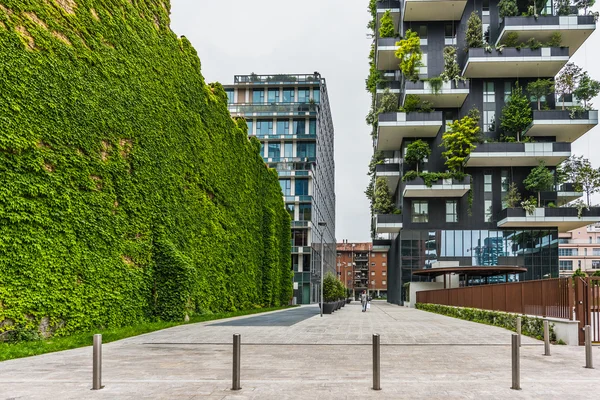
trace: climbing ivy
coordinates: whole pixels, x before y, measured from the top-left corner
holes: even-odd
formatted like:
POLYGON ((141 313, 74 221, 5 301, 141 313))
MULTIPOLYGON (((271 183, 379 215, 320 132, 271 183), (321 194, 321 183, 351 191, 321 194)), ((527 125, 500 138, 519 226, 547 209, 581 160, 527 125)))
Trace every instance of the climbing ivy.
POLYGON ((155 318, 174 320, 205 311, 226 311, 287 303, 291 294, 290 245, 290 220, 283 203, 276 173, 267 169, 259 154, 260 142, 248 139, 245 120, 232 120, 227 110, 225 92, 220 84, 206 85, 196 52, 185 37, 179 38, 169 29, 169 1, 149 0, 0 0, 0 243, 0 333, 18 326, 42 327, 43 333, 63 334, 100 327, 123 326, 155 318))

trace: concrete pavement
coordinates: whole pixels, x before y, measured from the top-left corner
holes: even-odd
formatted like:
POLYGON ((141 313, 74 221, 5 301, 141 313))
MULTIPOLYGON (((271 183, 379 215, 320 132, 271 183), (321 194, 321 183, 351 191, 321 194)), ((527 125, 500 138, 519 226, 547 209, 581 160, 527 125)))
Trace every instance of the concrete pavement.
POLYGON ((0 363, 0 399, 137 399, 141 398, 174 399, 393 399, 469 398, 486 399, 511 398, 543 399, 564 398, 598 398, 597 385, 600 380, 600 348, 594 348, 594 370, 584 369, 584 351, 582 347, 552 346, 553 356, 544 358, 542 342, 523 337, 521 391, 511 391, 510 331, 374 301, 368 313, 361 313, 359 304, 353 303, 330 315, 319 317, 317 307, 310 306, 262 315, 180 326, 104 345, 103 391, 91 391, 91 347, 0 363), (232 336, 235 332, 242 334, 242 391, 230 392, 231 380, 232 336), (381 334, 381 391, 371 391, 371 340, 373 332, 381 334))

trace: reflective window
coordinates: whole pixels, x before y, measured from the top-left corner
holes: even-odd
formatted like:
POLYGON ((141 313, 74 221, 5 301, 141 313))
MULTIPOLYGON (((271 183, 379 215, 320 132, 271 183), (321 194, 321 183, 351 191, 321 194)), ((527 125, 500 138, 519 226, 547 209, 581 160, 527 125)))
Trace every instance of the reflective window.
POLYGON ((314 88, 313 91, 313 99, 316 104, 320 103, 320 89, 316 88, 314 88))
POLYGON ((289 179, 282 179, 284 180, 279 180, 280 186, 285 197, 286 196, 290 196, 291 194, 291 180, 289 179))
MULTIPOLYGON (((286 204, 286 209, 290 215, 290 216, 293 221, 295 218, 295 205, 293 204, 286 204)), ((281 182, 280 180, 280 184, 281 186, 281 182)), ((283 187, 282 190, 283 192, 283 187)))
POLYGON ((289 120, 286 120, 282 121, 277 121, 277 134, 280 135, 289 135, 289 120))
POLYGON ((600 248, 593 248, 593 255, 596 256, 600 256, 600 248))
POLYGON ((492 216, 493 209, 492 208, 492 200, 484 200, 484 221, 487 222, 492 222, 493 217, 492 216))
POLYGON ((268 92, 268 103, 278 103, 279 101, 280 92, 279 89, 269 89, 268 92))
POLYGON ((299 220, 304 221, 311 221, 312 219, 312 208, 310 204, 300 204, 299 207, 299 211, 300 215, 299 216, 299 220))
POLYGON ((254 135, 253 126, 253 122, 252 120, 248 120, 246 121, 248 128, 248 134, 250 135, 254 135))
POLYGON ((411 215, 413 223, 428 223, 428 201, 413 200, 412 203, 412 215, 411 215))
POLYGON ((308 184, 308 179, 297 179, 296 177, 295 182, 295 195, 298 196, 305 195, 309 195, 308 184))
POLYGON ((298 102, 301 103, 308 103, 310 99, 310 89, 308 88, 299 88, 298 91, 298 102))
POLYGON ((264 89, 254 89, 253 92, 253 103, 264 103, 264 98, 265 94, 264 93, 264 89))
POLYGON ((289 103, 294 102, 294 89, 283 89, 283 102, 285 103, 289 103))
POLYGON ((258 120, 257 123, 257 133, 256 131, 257 136, 266 135, 272 135, 273 133, 273 121, 271 120, 258 120))
POLYGON ((578 249, 576 248, 559 248, 559 256, 577 256, 578 254, 578 249))
POLYGON ((279 159, 280 157, 280 143, 269 143, 268 146, 268 158, 279 159))
POLYGON ((305 133, 305 126, 306 122, 305 119, 297 119, 293 121, 294 129, 294 130, 293 134, 300 135, 306 134, 305 133))
POLYGON ((291 142, 285 142, 284 145, 284 156, 285 158, 289 158, 293 157, 293 143, 291 142))
POLYGON ((317 127, 317 123, 316 119, 310 119, 309 122, 309 134, 312 135, 316 135, 317 127))
POLYGON ((502 170, 501 173, 501 191, 502 205, 502 209, 507 208, 506 198, 510 183, 509 184, 508 170, 502 170))
POLYGON ((316 145, 314 142, 300 142, 298 143, 297 144, 297 157, 305 158, 307 157, 312 158, 316 157, 315 153, 315 149, 316 145))
POLYGON ((559 270, 562 271, 572 271, 573 269, 573 265, 572 260, 559 260, 559 270))
POLYGON ((446 201, 446 222, 458 222, 457 204, 457 200, 448 200, 450 201, 446 201))
POLYGON ((492 175, 490 174, 485 174, 484 177, 484 192, 492 192, 492 175))
POLYGON ((228 100, 228 104, 230 104, 234 103, 234 89, 226 89, 225 91, 227 95, 228 100))
POLYGON ((504 102, 506 103, 510 100, 512 93, 512 86, 511 82, 504 82, 504 102))

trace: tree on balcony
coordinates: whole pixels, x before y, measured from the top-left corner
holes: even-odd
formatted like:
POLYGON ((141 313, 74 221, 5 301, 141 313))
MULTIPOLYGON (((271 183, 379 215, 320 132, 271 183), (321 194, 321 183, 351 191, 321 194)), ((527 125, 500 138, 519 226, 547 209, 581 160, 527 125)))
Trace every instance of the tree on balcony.
POLYGON ((600 169, 594 168, 588 159, 583 158, 583 156, 572 156, 561 164, 561 169, 566 176, 568 180, 572 182, 576 191, 583 192, 586 194, 587 205, 590 207, 591 195, 600 191, 600 169))
POLYGON ((444 82, 448 82, 452 80, 457 84, 459 79, 463 79, 461 76, 461 72, 460 67, 457 61, 456 47, 452 46, 445 46, 443 52, 444 66, 444 70, 440 76, 444 82))
POLYGON ((554 8, 557 16, 566 16, 570 14, 571 12, 571 0, 555 0, 554 4, 554 8))
POLYGON ((586 70, 581 76, 577 88, 573 91, 573 95, 584 102, 584 107, 587 111, 592 105, 589 101, 600 93, 600 82, 595 80, 590 77, 586 70))
POLYGON ((396 58, 400 59, 400 69, 406 78, 414 82, 418 81, 418 68, 422 66, 422 53, 420 45, 420 39, 417 33, 412 31, 410 28, 405 32, 405 37, 397 43, 398 48, 395 53, 396 58))
POLYGON ((392 38, 396 36, 394 25, 390 10, 386 10, 380 21, 379 34, 380 38, 392 38))
POLYGON ((518 9, 516 0, 502 0, 498 3, 499 13, 499 17, 501 18, 520 15, 519 14, 519 9, 518 9))
POLYGON ((527 91, 530 96, 534 96, 537 101, 537 107, 538 111, 541 110, 541 98, 549 95, 554 92, 554 83, 549 79, 536 79, 538 80, 528 83, 527 87, 527 91))
POLYGON ((466 116, 461 119, 455 121, 450 124, 450 130, 442 135, 442 141, 441 145, 446 149, 442 154, 446 159, 445 163, 452 174, 462 173, 465 161, 472 151, 476 147, 474 143, 478 141, 480 132, 478 124, 478 120, 470 116, 466 116))
POLYGON ((373 214, 392 214, 396 212, 396 208, 392 200, 392 197, 389 191, 387 184, 386 179, 382 177, 376 178, 375 188, 373 208, 373 214))
POLYGON ((555 81, 555 92, 557 96, 562 96, 562 108, 564 111, 565 95, 572 94, 577 87, 578 87, 579 81, 582 75, 582 68, 573 63, 567 63, 559 73, 555 81))
POLYGON ((483 31, 481 19, 476 11, 473 11, 470 16, 467 22, 467 28, 466 37, 467 47, 466 51, 468 51, 468 48, 484 48, 484 43, 482 31, 483 31))
POLYGON ((541 204, 540 195, 541 191, 545 191, 551 189, 554 182, 554 176, 550 170, 545 166, 545 162, 541 159, 537 167, 533 168, 530 173, 527 177, 523 182, 526 189, 532 191, 537 192, 538 197, 537 200, 537 205, 541 204))
POLYGON ((431 150, 428 144, 424 141, 419 139, 409 144, 406 148, 405 161, 410 165, 416 165, 416 170, 418 175, 419 170, 419 166, 423 161, 425 159, 431 155, 431 150))
POLYGON ((529 127, 533 119, 532 116, 532 112, 529 100, 522 92, 518 82, 512 90, 511 97, 503 108, 501 120, 501 127, 506 135, 507 134, 514 136, 517 142, 521 141, 521 136, 525 130, 529 127))

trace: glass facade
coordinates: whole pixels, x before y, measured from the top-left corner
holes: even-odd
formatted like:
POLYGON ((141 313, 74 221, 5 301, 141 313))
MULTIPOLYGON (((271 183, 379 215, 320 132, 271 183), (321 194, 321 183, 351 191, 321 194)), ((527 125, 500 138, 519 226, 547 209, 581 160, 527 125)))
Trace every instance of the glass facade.
POLYGON ((254 89, 253 92, 253 103, 264 103, 264 99, 265 93, 264 89, 254 89))
POLYGON ((280 93, 279 89, 269 89, 268 92, 268 103, 277 103, 281 100, 279 100, 280 93))
POLYGON ((286 103, 290 103, 294 102, 295 93, 294 89, 283 89, 283 102, 286 103))

